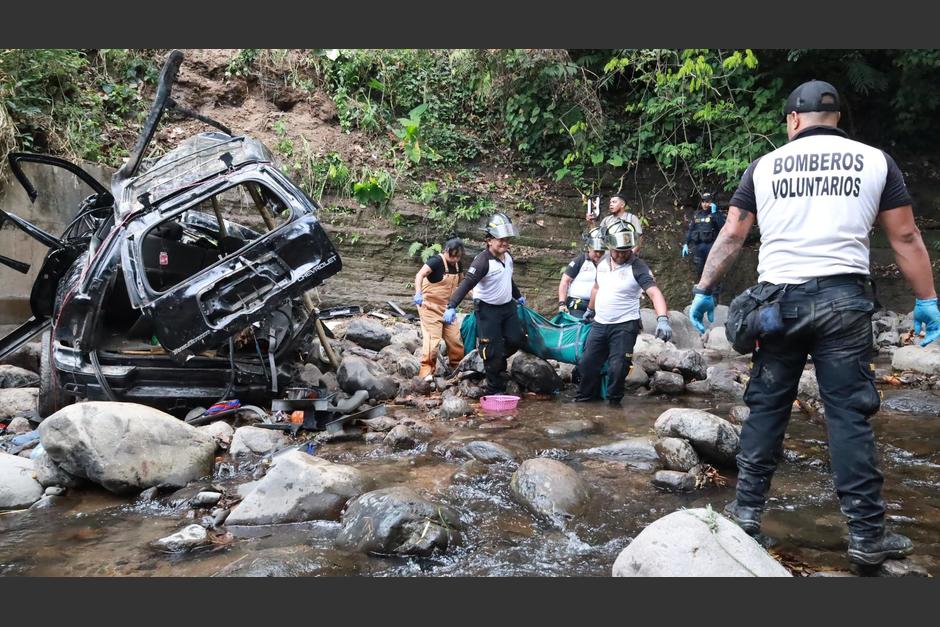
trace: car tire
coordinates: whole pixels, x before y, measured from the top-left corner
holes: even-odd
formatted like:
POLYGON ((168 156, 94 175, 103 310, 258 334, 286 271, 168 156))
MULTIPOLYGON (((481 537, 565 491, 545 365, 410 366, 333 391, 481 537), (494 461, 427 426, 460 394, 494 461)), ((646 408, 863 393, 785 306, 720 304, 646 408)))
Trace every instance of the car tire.
POLYGON ((46 418, 69 404, 69 400, 54 370, 52 359, 52 340, 51 331, 47 330, 42 334, 40 356, 39 388, 38 399, 38 412, 41 418, 46 418))

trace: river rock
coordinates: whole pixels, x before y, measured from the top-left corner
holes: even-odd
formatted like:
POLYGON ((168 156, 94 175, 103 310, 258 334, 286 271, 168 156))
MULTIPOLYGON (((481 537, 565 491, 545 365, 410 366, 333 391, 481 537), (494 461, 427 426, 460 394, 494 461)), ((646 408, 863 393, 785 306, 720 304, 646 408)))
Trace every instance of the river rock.
POLYGON ((658 394, 679 395, 683 393, 685 389, 685 382, 681 374, 661 370, 654 373, 650 381, 650 388, 653 392, 658 394))
POLYGON ((157 540, 152 543, 153 548, 163 551, 176 553, 190 550, 209 543, 208 535, 206 529, 197 524, 191 524, 174 534, 157 540))
POLYGON ((668 492, 689 492, 695 490, 695 477, 692 473, 670 470, 660 470, 655 473, 652 479, 652 485, 660 490, 668 492))
POLYGON ((459 397, 450 397, 443 400, 440 410, 442 419, 454 419, 472 413, 471 409, 467 401, 459 397))
POLYGON ((462 373, 464 372, 477 373, 482 377, 485 372, 483 359, 478 350, 473 350, 465 355, 457 367, 457 371, 462 373))
POLYGON ((731 344, 726 335, 725 326, 721 325, 717 325, 709 328, 704 335, 704 345, 706 349, 714 350, 723 353, 731 353, 735 352, 731 344))
POLYGON ((597 430, 597 425, 592 421, 584 419, 573 419, 552 423, 543 428, 546 434, 553 437, 567 437, 589 433, 597 430))
POLYGON ((4 357, 0 363, 15 366, 31 372, 39 372, 40 366, 41 342, 37 341, 33 341, 25 344, 12 353, 4 357))
POLYGON ((0 388, 20 388, 37 387, 39 384, 39 378, 37 374, 31 371, 12 365, 4 364, 0 366, 0 388))
POLYGON ((220 447, 224 448, 228 448, 232 442, 235 431, 231 425, 224 421, 220 420, 204 426, 197 427, 200 431, 214 438, 220 447))
POLYGON ((385 400, 395 398, 398 392, 398 383, 393 377, 387 374, 380 364, 358 356, 349 355, 344 358, 337 375, 341 389, 349 394, 353 394, 360 389, 368 390, 370 399, 385 400))
POLYGON ((391 344, 380 351, 378 357, 379 362, 387 372, 393 374, 409 379, 416 376, 420 370, 420 362, 414 355, 403 346, 399 344, 391 344))
POLYGON ((409 331, 400 332, 393 334, 391 338, 391 345, 395 345, 402 346, 408 353, 413 355, 415 351, 419 350, 421 348, 422 342, 418 333, 413 330, 407 330, 409 331))
POLYGON ((15 417, 7 424, 7 433, 19 435, 20 434, 27 433, 33 430, 29 420, 23 417, 15 417))
POLYGON ((193 498, 192 505, 198 507, 207 507, 212 506, 218 503, 222 496, 221 493, 213 491, 201 491, 193 498))
POLYGON ((81 487, 85 484, 85 480, 70 474, 63 469, 49 457, 48 453, 43 449, 34 459, 34 466, 37 480, 43 487, 54 486, 60 486, 68 488, 76 488, 81 487))
POLYGON ((458 385, 458 391, 461 396, 468 399, 477 400, 486 394, 485 387, 478 382, 468 378, 467 378, 460 381, 458 385))
POLYGON ((738 376, 736 372, 732 370, 718 366, 712 366, 707 369, 707 373, 706 382, 708 387, 708 391, 714 396, 731 399, 742 399, 746 386, 737 380, 738 376))
POLYGON ((750 413, 749 407, 740 405, 732 407, 729 411, 729 416, 732 421, 742 426, 748 418, 750 413))
POLYGON ((732 424, 722 418, 701 410, 681 408, 672 408, 662 413, 657 419, 654 425, 655 432, 660 437, 679 437, 688 440, 702 459, 706 462, 725 467, 733 467, 739 444, 739 433, 732 424))
POLYGON ((892 367, 896 370, 909 370, 930 375, 940 374, 940 343, 936 342, 924 347, 915 344, 899 348, 892 357, 892 367))
POLYGON ((703 396, 711 396, 712 394, 711 389, 707 381, 704 380, 700 381, 690 381, 685 387, 685 392, 689 394, 703 396))
POLYGON ((345 339, 349 340, 367 349, 378 351, 391 344, 392 337, 390 332, 380 324, 366 318, 356 318, 350 322, 346 328, 345 339))
POLYGON ((398 425, 399 421, 389 416, 378 416, 378 417, 366 419, 359 419, 358 422, 367 427, 370 431, 381 432, 388 432, 397 425, 398 425))
POLYGON ((556 371, 563 383, 571 383, 573 380, 574 372, 576 368, 575 364, 563 363, 559 363, 556 367, 556 371))
POLYGON ((881 333, 876 337, 875 344, 880 347, 893 346, 898 346, 900 342, 900 336, 898 332, 894 330, 889 330, 881 333))
POLYGON ((885 399, 881 404, 882 409, 896 412, 934 416, 940 416, 940 396, 926 391, 910 390, 892 394, 885 399))
POLYGON ((5 420, 17 417, 27 417, 35 415, 37 411, 38 388, 2 388, 0 391, 0 420, 5 420))
POLYGON ((537 516, 543 518, 559 526, 583 512, 590 496, 588 485, 580 477, 574 469, 559 461, 547 458, 535 458, 524 461, 511 477, 510 487, 515 499, 537 516))
POLYGON ((515 463, 515 455, 510 449, 498 443, 482 440, 477 440, 469 443, 462 447, 461 451, 476 460, 485 464, 500 463, 515 463))
POLYGON ((635 344, 633 353, 632 364, 650 375, 659 370, 658 358, 661 352, 668 348, 675 349, 675 345, 664 342, 653 335, 646 333, 641 333, 638 337, 635 344))
POLYGON ((800 378, 798 389, 798 397, 805 400, 819 401, 821 398, 818 382, 816 377, 815 368, 808 370, 804 370, 800 378))
POLYGON ((553 367, 544 359, 523 351, 517 351, 508 361, 508 368, 510 376, 520 387, 528 391, 544 394, 551 394, 556 393, 563 387, 563 383, 553 367))
POLYGON ((362 493, 367 488, 367 480, 359 470, 350 466, 332 463, 298 450, 291 450, 277 457, 274 465, 262 479, 255 483, 254 488, 231 512, 225 522, 229 525, 255 525, 288 523, 312 520, 338 520, 342 510, 348 501, 362 493))
POLYGON ((30 506, 43 496, 43 486, 36 480, 34 462, 25 458, 4 453, 0 453, 0 510, 7 509, 22 509, 30 506))
POLYGON ((229 451, 230 455, 237 456, 252 454, 259 455, 264 455, 280 448, 287 446, 290 442, 288 436, 282 431, 250 426, 243 426, 234 431, 229 451))
POLYGON ((658 439, 655 444, 655 450, 665 469, 674 471, 687 472, 692 468, 700 463, 699 457, 692 446, 686 439, 667 437, 658 439))
POLYGON ((579 450, 578 453, 584 456, 626 463, 643 468, 650 468, 652 464, 658 461, 658 456, 652 439, 648 437, 631 437, 597 447, 579 450))
POLYGON ((661 370, 672 372, 679 372, 686 382, 693 380, 704 380, 707 376, 707 366, 702 354, 694 350, 685 350, 665 349, 659 355, 658 362, 661 370))
POLYGON ((410 426, 403 424, 399 424, 390 430, 384 439, 385 444, 394 449, 409 449, 414 447, 417 441, 418 436, 410 426))
POLYGON ((437 552, 443 552, 460 541, 460 521, 457 512, 448 507, 428 501, 407 487, 397 486, 365 493, 354 500, 342 516, 343 527, 337 538, 337 545, 350 550, 379 555, 410 555, 427 556, 437 552))
POLYGON ((190 481, 210 474, 217 442, 210 436, 168 414, 147 406, 131 403, 92 401, 67 406, 44 420, 39 427, 41 441, 49 457, 70 474, 93 481, 115 493, 136 492, 154 485, 184 486, 190 481))
POLYGON ((617 557, 612 570, 614 577, 790 577, 789 572, 739 527, 710 509, 698 508, 677 511, 657 520, 645 528, 617 557))

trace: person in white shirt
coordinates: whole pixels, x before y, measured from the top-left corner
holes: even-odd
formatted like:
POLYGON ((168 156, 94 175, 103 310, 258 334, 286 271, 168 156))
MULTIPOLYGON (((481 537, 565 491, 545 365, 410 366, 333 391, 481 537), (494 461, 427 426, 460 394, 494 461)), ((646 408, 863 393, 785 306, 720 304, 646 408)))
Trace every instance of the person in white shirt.
POLYGON ((580 319, 587 310, 596 277, 596 266, 606 251, 606 240, 599 228, 595 228, 587 236, 587 250, 571 261, 566 267, 558 287, 559 312, 563 312, 580 319))
MULTIPOLYGON (((636 235, 636 242, 634 254, 639 254, 642 243, 643 230, 641 221, 638 216, 632 213, 626 197, 625 193, 618 191, 611 196, 608 207, 609 213, 603 218, 598 226, 600 228, 602 236, 605 237, 610 226, 621 221, 625 221, 632 225, 636 235)), ((592 226, 595 222, 595 218, 590 212, 585 217, 592 226)))
POLYGON ((656 337, 668 342, 673 335, 668 320, 668 306, 647 264, 634 253, 636 234, 631 224, 625 221, 613 223, 608 229, 607 244, 609 251, 598 263, 595 284, 583 320, 592 324, 578 368, 581 377, 575 402, 587 402, 599 398, 600 372, 606 360, 608 380, 607 395, 610 405, 619 405, 623 397, 626 376, 632 363, 633 347, 642 328, 640 309, 640 295, 645 291, 652 301, 657 315, 656 337))

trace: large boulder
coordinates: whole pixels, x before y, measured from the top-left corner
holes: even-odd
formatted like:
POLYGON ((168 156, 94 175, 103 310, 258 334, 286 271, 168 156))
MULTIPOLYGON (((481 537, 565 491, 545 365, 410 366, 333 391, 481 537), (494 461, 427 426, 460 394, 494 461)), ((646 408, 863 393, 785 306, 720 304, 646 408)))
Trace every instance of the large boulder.
POLYGON ((674 471, 687 472, 700 463, 699 457, 692 446, 687 440, 681 438, 665 437, 657 440, 655 444, 655 450, 665 469, 674 471))
POLYGON ((715 396, 732 399, 742 399, 746 386, 738 381, 738 376, 736 372, 732 370, 718 366, 712 366, 707 369, 707 374, 706 381, 709 393, 715 396))
POLYGON ((650 381, 650 388, 655 394, 681 395, 685 389, 685 383, 681 374, 664 371, 656 371, 653 375, 650 381))
POLYGON ((250 455, 248 454, 264 455, 289 444, 289 440, 286 434, 282 431, 250 426, 243 426, 234 431, 229 449, 230 455, 235 456, 250 455))
POLYGON ((422 344, 421 338, 417 332, 413 330, 399 331, 391 336, 391 345, 396 345, 400 346, 410 354, 412 354, 420 348, 422 344))
POLYGON ((892 367, 896 370, 909 370, 930 375, 940 374, 940 347, 936 341, 926 347, 921 347, 917 344, 901 347, 892 356, 892 367))
POLYGON ((64 470, 50 458, 43 447, 33 459, 36 477, 36 480, 44 487, 55 486, 59 486, 67 488, 75 488, 80 487, 87 482, 79 477, 73 476, 64 470))
POLYGON ((790 577, 789 572, 739 527, 710 509, 697 508, 677 511, 657 520, 644 529, 618 556, 613 566, 612 575, 617 577, 790 577))
POLYGON ((170 415, 150 407, 132 403, 106 402, 86 402, 68 406, 45 419, 39 428, 41 442, 49 457, 71 475, 91 480, 116 493, 135 492, 156 485, 182 486, 211 472, 216 445, 214 438, 170 415))
POLYGON ((658 362, 661 369, 670 372, 678 372, 687 382, 693 380, 704 380, 707 376, 707 365, 701 353, 694 350, 685 350, 665 349, 659 355, 658 362))
POLYGON ((485 464, 502 463, 515 463, 515 454, 508 448, 500 444, 484 440, 476 440, 468 443, 460 449, 463 454, 485 464))
MULTIPOLYGON (((673 332, 671 343, 680 349, 693 349, 700 350, 704 348, 701 336, 694 327, 689 317, 682 312, 670 310, 668 314, 669 322, 673 332)), ((641 309, 642 329, 644 333, 654 334, 657 323, 657 316, 653 309, 641 309)))
POLYGON ((399 344, 392 344, 385 347, 379 351, 378 358, 379 362, 387 372, 409 379, 417 375, 420 370, 420 362, 414 355, 403 346, 399 344))
POLYGON ((0 420, 5 420, 20 416, 26 417, 35 415, 37 411, 38 388, 10 388, 8 389, 0 389, 0 420))
POLYGON ((392 337, 390 331, 380 324, 371 320, 364 318, 358 318, 351 321, 346 328, 345 339, 349 340, 367 349, 378 351, 390 344, 392 337))
POLYGON ((39 378, 37 374, 33 372, 17 366, 9 365, 0 365, 0 388, 20 388, 35 387, 39 385, 39 378))
POLYGON ((425 556, 444 551, 449 547, 459 543, 460 520, 457 512, 448 507, 428 501, 409 488, 398 486, 368 492, 355 499, 342 516, 343 527, 337 538, 337 545, 345 549, 380 555, 414 555, 425 556))
POLYGON ((338 520, 343 508, 349 500, 361 494, 367 488, 367 481, 362 472, 350 466, 332 463, 298 450, 291 450, 277 457, 274 465, 260 481, 256 482, 254 489, 232 511, 226 520, 227 525, 255 525, 287 523, 314 520, 338 520))
POLYGON ((510 376, 522 389, 536 393, 549 394, 558 392, 563 386, 561 379, 553 367, 544 359, 523 351, 517 351, 508 361, 508 368, 510 376))
POLYGON ((731 423, 717 416, 701 410, 682 408, 672 408, 662 413, 655 422, 654 427, 656 434, 660 437, 677 437, 687 439, 703 460, 718 466, 731 467, 735 466, 735 458, 739 445, 739 433, 731 423))
POLYGON ((395 398, 398 392, 398 382, 384 370, 380 364, 358 356, 349 355, 344 358, 337 375, 341 389, 347 393, 352 394, 361 389, 368 390, 370 399, 384 400, 395 398))
POLYGON ((515 498, 535 515, 559 526, 583 512, 590 496, 588 485, 582 480, 574 469, 559 461, 547 458, 537 458, 524 461, 516 470, 511 478, 510 487, 515 498))
POLYGON ((0 510, 7 509, 20 509, 29 507, 43 496, 43 487, 35 478, 34 462, 29 459, 0 452, 0 510))

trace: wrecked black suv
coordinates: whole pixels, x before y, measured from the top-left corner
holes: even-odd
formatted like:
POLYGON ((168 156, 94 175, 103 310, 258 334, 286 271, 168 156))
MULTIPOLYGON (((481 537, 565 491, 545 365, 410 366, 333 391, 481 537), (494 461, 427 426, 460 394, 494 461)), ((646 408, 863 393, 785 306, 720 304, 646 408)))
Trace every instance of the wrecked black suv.
MULTIPOLYGON (((0 359, 42 331, 39 414, 44 417, 77 398, 142 402, 173 410, 230 398, 255 402, 266 400, 289 383, 289 373, 280 364, 306 346, 315 330, 324 333, 307 291, 342 269, 341 260, 317 218, 317 205, 274 166, 269 149, 250 137, 236 136, 220 124, 181 107, 169 97, 183 54, 173 50, 162 71, 154 103, 126 164, 113 177, 110 190, 76 165, 53 157, 14 152, 9 158, 13 174, 34 201, 37 194, 19 164, 33 161, 71 171, 93 190, 61 236, 56 237, 9 213, 0 214, 50 248, 30 295, 32 318, 0 341, 0 359), (149 165, 143 157, 166 110, 197 118, 220 130, 193 136, 149 165)), ((28 272, 28 265, 2 256, 0 262, 21 272, 28 272)))

